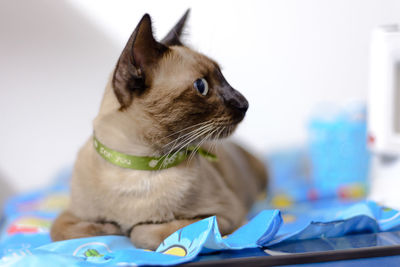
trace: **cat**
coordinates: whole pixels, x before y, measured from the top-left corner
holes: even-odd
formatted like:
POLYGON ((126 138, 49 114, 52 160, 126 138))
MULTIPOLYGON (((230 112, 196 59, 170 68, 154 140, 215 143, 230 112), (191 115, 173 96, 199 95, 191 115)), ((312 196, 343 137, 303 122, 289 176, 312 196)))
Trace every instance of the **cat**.
POLYGON ((100 235, 127 235, 136 247, 154 250, 168 236, 180 228, 209 216, 216 215, 219 228, 222 235, 231 233, 245 222, 247 213, 259 193, 266 191, 267 173, 262 162, 237 144, 226 140, 243 119, 248 108, 248 103, 244 96, 229 85, 222 74, 218 63, 204 55, 194 51, 182 43, 180 39, 188 15, 189 9, 161 42, 156 41, 153 36, 150 16, 145 14, 130 37, 107 84, 99 112, 94 121, 94 134, 79 151, 75 164, 71 182, 71 197, 68 209, 59 215, 51 227, 51 236, 53 241, 100 235), (159 157, 170 155, 169 160, 178 158, 173 154, 184 156, 183 161, 175 165, 153 170, 127 168, 106 159, 115 151, 124 155, 134 155, 138 157, 159 157), (190 146, 198 146, 187 153, 190 146))

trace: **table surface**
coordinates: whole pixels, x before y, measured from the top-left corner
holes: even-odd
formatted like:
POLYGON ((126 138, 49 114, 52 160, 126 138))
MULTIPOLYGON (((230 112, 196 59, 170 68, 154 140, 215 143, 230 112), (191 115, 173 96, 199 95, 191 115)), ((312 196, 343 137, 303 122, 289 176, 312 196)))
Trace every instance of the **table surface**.
POLYGON ((286 265, 303 263, 318 266, 348 266, 356 264, 363 264, 363 266, 376 266, 378 263, 384 266, 394 266, 400 263, 400 230, 393 232, 389 232, 358 234, 343 237, 284 242, 264 250, 258 248, 235 251, 224 251, 208 255, 201 255, 193 262, 186 264, 189 266, 243 266, 243 264, 248 266, 286 265))

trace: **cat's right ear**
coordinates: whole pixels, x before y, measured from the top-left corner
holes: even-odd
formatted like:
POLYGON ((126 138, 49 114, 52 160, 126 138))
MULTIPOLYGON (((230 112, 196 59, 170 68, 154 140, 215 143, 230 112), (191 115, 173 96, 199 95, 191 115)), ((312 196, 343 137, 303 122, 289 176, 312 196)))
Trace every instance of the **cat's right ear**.
POLYGON ((115 69, 112 81, 114 92, 121 106, 120 110, 127 108, 132 102, 134 92, 139 93, 149 86, 149 77, 145 77, 149 72, 150 68, 154 66, 162 56, 168 49, 166 46, 160 43, 155 40, 152 32, 151 19, 149 15, 145 14, 130 37, 119 59, 115 69))
POLYGON ((168 46, 172 46, 174 45, 181 46, 183 45, 180 39, 181 36, 185 27, 186 22, 190 12, 190 9, 187 9, 183 16, 180 19, 176 24, 169 32, 160 42, 168 46))

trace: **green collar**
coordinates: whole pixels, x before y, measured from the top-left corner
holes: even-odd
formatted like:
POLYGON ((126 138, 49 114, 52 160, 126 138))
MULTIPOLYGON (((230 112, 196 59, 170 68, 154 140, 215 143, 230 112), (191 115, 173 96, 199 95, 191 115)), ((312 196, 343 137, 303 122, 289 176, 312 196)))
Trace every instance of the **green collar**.
POLYGON ((189 157, 190 153, 197 153, 210 161, 216 161, 217 159, 216 155, 212 154, 209 152, 201 148, 197 148, 197 149, 193 146, 187 148, 187 149, 176 152, 171 153, 160 157, 136 156, 124 154, 120 152, 111 149, 102 144, 93 134, 93 141, 95 150, 106 160, 111 163, 120 167, 133 169, 138 170, 160 170, 169 168, 175 166, 179 164, 189 157))

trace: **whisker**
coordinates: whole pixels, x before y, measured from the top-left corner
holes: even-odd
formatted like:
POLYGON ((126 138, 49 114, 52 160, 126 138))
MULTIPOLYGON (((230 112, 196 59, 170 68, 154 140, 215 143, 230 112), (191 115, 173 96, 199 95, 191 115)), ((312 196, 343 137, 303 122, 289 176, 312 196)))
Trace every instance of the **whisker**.
POLYGON ((214 149, 214 152, 216 152, 216 149, 218 144, 218 140, 220 137, 224 129, 224 127, 219 127, 219 131, 217 132, 216 139, 211 146, 210 151, 212 154, 214 149))
POLYGON ((181 132, 195 127, 198 126, 208 123, 213 120, 209 120, 204 122, 203 122, 193 125, 192 125, 180 130, 166 136, 161 139, 162 140, 169 137, 177 134, 181 132))
POLYGON ((195 135, 191 136, 193 137, 189 139, 185 139, 187 140, 184 144, 183 141, 181 147, 180 145, 180 149, 181 149, 187 146, 195 140, 199 138, 201 136, 205 134, 213 128, 213 126, 212 125, 208 125, 210 126, 205 129, 204 129, 200 132, 195 135))
POLYGON ((199 128, 193 130, 181 136, 180 136, 176 139, 175 139, 172 141, 164 145, 163 147, 165 147, 174 142, 175 142, 180 139, 184 137, 192 134, 197 131, 199 131, 207 127, 209 125, 204 125, 199 128))
POLYGON ((194 149, 189 157, 188 162, 190 162, 194 157, 194 156, 200 148, 203 143, 208 140, 209 137, 213 135, 212 134, 216 132, 218 128, 213 129, 215 130, 210 131, 210 133, 209 133, 200 141, 198 145, 196 145, 195 149, 194 149))
MULTIPOLYGON (((187 127, 171 134, 162 138, 161 140, 162 140, 173 135, 175 135, 183 131, 202 125, 200 128, 194 129, 196 130, 201 128, 207 125, 203 125, 209 123, 212 124, 213 124, 216 126, 225 125, 231 123, 231 120, 228 118, 222 117, 224 118, 220 118, 212 120, 213 119, 203 122, 190 126, 187 127)), ((190 133, 190 132, 182 136, 177 137, 179 138, 183 138, 181 137, 185 136, 190 133)), ((173 142, 172 140, 171 142, 165 145, 166 146, 173 142)))
POLYGON ((189 144, 204 134, 205 134, 214 127, 211 125, 207 125, 209 126, 205 128, 200 131, 198 131, 190 136, 184 139, 186 140, 181 140, 180 144, 182 144, 181 148, 189 144))
POLYGON ((196 133, 186 138, 177 145, 174 146, 170 151, 170 152, 166 154, 160 167, 161 169, 161 167, 167 159, 173 157, 180 151, 185 147, 202 135, 208 132, 212 126, 213 125, 208 125, 210 126, 205 129, 204 129, 199 133, 196 132, 196 133), (175 152, 169 157, 168 156, 169 153, 172 153, 172 151, 175 149, 173 148, 177 148, 175 152))
POLYGON ((225 137, 224 130, 227 130, 227 137, 231 134, 233 127, 231 127, 232 120, 227 117, 221 117, 223 118, 214 119, 192 125, 171 134, 162 138, 161 140, 175 135, 179 134, 179 136, 173 140, 164 145, 163 144, 163 148, 170 146, 167 153, 162 156, 162 163, 160 164, 160 168, 165 164, 166 160, 176 156, 181 150, 186 148, 186 154, 189 145, 196 140, 200 138, 200 140, 191 152, 187 162, 190 162, 203 144, 211 138, 216 140, 210 144, 210 153, 213 149, 217 151, 218 145, 217 140, 223 136, 225 137), (193 129, 186 133, 182 134, 185 130, 193 129), (212 138, 213 134, 216 137, 212 138))
POLYGON ((207 139, 208 141, 211 136, 212 138, 212 135, 218 131, 218 127, 216 128, 211 132, 201 141, 197 147, 198 148, 194 151, 196 152, 198 151, 205 141, 206 143, 207 139))

